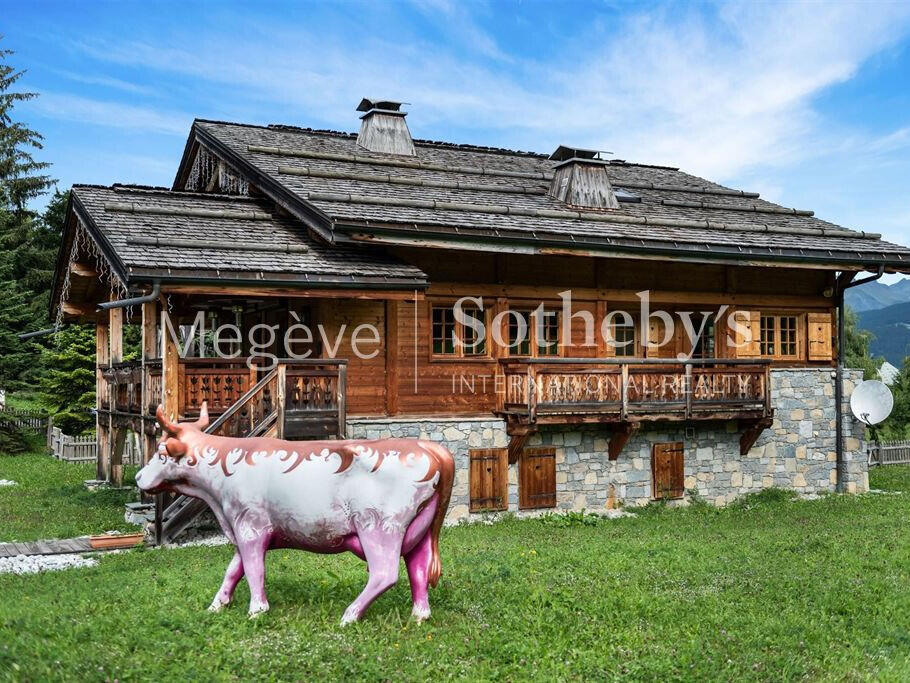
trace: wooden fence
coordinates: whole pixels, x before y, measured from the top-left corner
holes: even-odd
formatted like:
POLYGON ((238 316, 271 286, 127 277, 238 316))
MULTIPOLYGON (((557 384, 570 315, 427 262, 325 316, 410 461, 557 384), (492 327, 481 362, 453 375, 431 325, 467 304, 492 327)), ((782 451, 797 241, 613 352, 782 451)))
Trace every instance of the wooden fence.
POLYGON ((4 408, 0 410, 0 418, 18 428, 39 432, 43 432, 47 429, 49 417, 47 414, 37 411, 33 411, 9 408, 4 408))
MULTIPOLYGON (((60 429, 55 427, 50 431, 48 447, 55 458, 68 462, 94 462, 97 458, 97 440, 94 435, 82 436, 70 436, 63 433, 60 429)), ((125 442, 122 460, 124 465, 133 465, 138 466, 142 464, 142 453, 136 434, 130 434, 125 442)))
POLYGON ((900 441, 880 442, 870 442, 868 446, 868 462, 869 466, 881 465, 904 464, 910 464, 910 440, 904 440, 900 441))

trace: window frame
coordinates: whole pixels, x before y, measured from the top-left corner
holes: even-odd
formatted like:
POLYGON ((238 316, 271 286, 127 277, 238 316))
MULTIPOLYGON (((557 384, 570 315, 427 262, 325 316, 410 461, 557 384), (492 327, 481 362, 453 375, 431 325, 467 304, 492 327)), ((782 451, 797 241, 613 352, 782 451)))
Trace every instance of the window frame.
POLYGON ((759 311, 760 318, 759 325, 759 357, 780 361, 799 361, 803 357, 801 340, 804 333, 801 314, 790 311, 759 311), (792 335, 792 341, 786 342, 793 345, 793 353, 782 354, 783 336, 784 328, 781 321, 785 319, 792 319, 792 328, 788 328, 788 332, 792 335), (770 331, 773 335, 773 339, 769 342, 764 335, 770 331), (768 343, 773 344, 773 348, 768 352, 768 343), (771 322, 771 326, 766 326, 766 320, 771 322))
POLYGON ((469 314, 473 312, 483 312, 483 321, 486 333, 483 343, 483 353, 468 353, 465 334, 465 326, 454 319, 454 308, 455 300, 450 302, 438 301, 428 301, 428 318, 429 332, 428 347, 430 359, 434 361, 473 361, 480 360, 487 361, 492 358, 491 347, 493 342, 491 332, 491 306, 485 306, 481 309, 472 305, 463 307, 463 310, 469 314), (434 314, 436 310, 450 311, 452 315, 453 333, 463 341, 460 345, 452 338, 453 353, 440 353, 435 351, 434 320, 434 314))
POLYGON ((545 347, 538 346, 537 326, 533 316, 538 307, 531 308, 516 306, 508 306, 506 310, 505 326, 506 330, 506 343, 505 354, 511 358, 536 358, 545 359, 563 357, 565 348, 561 338, 561 312, 557 310, 550 310, 545 307, 543 309, 545 326, 549 326, 551 321, 556 332, 555 347, 556 353, 542 353, 545 347), (516 312, 527 316, 529 354, 517 353, 512 343, 512 329, 516 312))

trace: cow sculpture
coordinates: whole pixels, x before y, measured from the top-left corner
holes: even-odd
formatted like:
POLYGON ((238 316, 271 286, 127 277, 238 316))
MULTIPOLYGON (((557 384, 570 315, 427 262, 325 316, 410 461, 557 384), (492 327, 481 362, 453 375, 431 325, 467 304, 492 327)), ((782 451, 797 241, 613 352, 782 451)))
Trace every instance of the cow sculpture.
POLYGON ((438 539, 450 499, 455 464, 451 453, 439 444, 411 439, 339 440, 293 442, 271 438, 230 438, 204 433, 209 421, 205 403, 196 422, 176 424, 169 421, 160 406, 156 416, 163 430, 157 453, 135 477, 139 488, 148 493, 171 491, 202 499, 213 511, 225 535, 235 546, 235 554, 209 610, 218 611, 232 601, 234 589, 244 574, 250 586, 250 617, 270 609, 264 589, 266 551, 277 548, 296 548, 321 553, 349 551, 367 562, 369 575, 365 588, 344 613, 342 625, 358 620, 373 601, 397 581, 400 556, 404 558, 410 582, 415 620, 421 621, 429 617, 428 586, 436 586, 441 573, 438 539))

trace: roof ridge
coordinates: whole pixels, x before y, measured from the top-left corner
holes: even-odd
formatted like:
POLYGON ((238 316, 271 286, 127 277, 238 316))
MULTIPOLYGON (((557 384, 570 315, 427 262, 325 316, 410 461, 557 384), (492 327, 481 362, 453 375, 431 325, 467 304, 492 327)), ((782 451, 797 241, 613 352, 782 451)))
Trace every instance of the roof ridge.
MULTIPOLYGON (((481 145, 474 143, 458 143, 419 138, 413 138, 414 145, 447 149, 455 149, 507 156, 514 156, 544 159, 549 159, 550 154, 524 150, 518 150, 509 148, 481 145)), ((329 136, 343 137, 348 139, 357 138, 357 133, 328 129, 324 129, 275 123, 265 124, 257 124, 201 118, 196 118, 193 122, 200 122, 272 130, 329 136)), ((625 160, 615 159, 608 162, 612 165, 619 165, 679 171, 681 168, 667 165, 632 162, 625 160)))

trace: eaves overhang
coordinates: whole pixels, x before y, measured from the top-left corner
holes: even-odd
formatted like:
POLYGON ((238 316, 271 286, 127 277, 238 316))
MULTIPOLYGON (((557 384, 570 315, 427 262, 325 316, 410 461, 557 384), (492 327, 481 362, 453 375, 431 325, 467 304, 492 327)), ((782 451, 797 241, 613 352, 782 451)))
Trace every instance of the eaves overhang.
POLYGON ((529 253, 566 254, 615 256, 684 258, 687 262, 784 265, 853 270, 877 269, 882 265, 888 273, 910 273, 910 257, 884 253, 875 254, 837 250, 812 250, 791 248, 732 246, 702 243, 607 237, 497 228, 488 229, 432 224, 376 222, 370 221, 336 221, 335 228, 340 242, 344 234, 349 241, 394 244, 396 237, 406 238, 411 246, 448 246, 454 248, 495 251, 509 245, 523 248, 529 253), (438 241, 439 245, 431 245, 429 241, 438 241))

